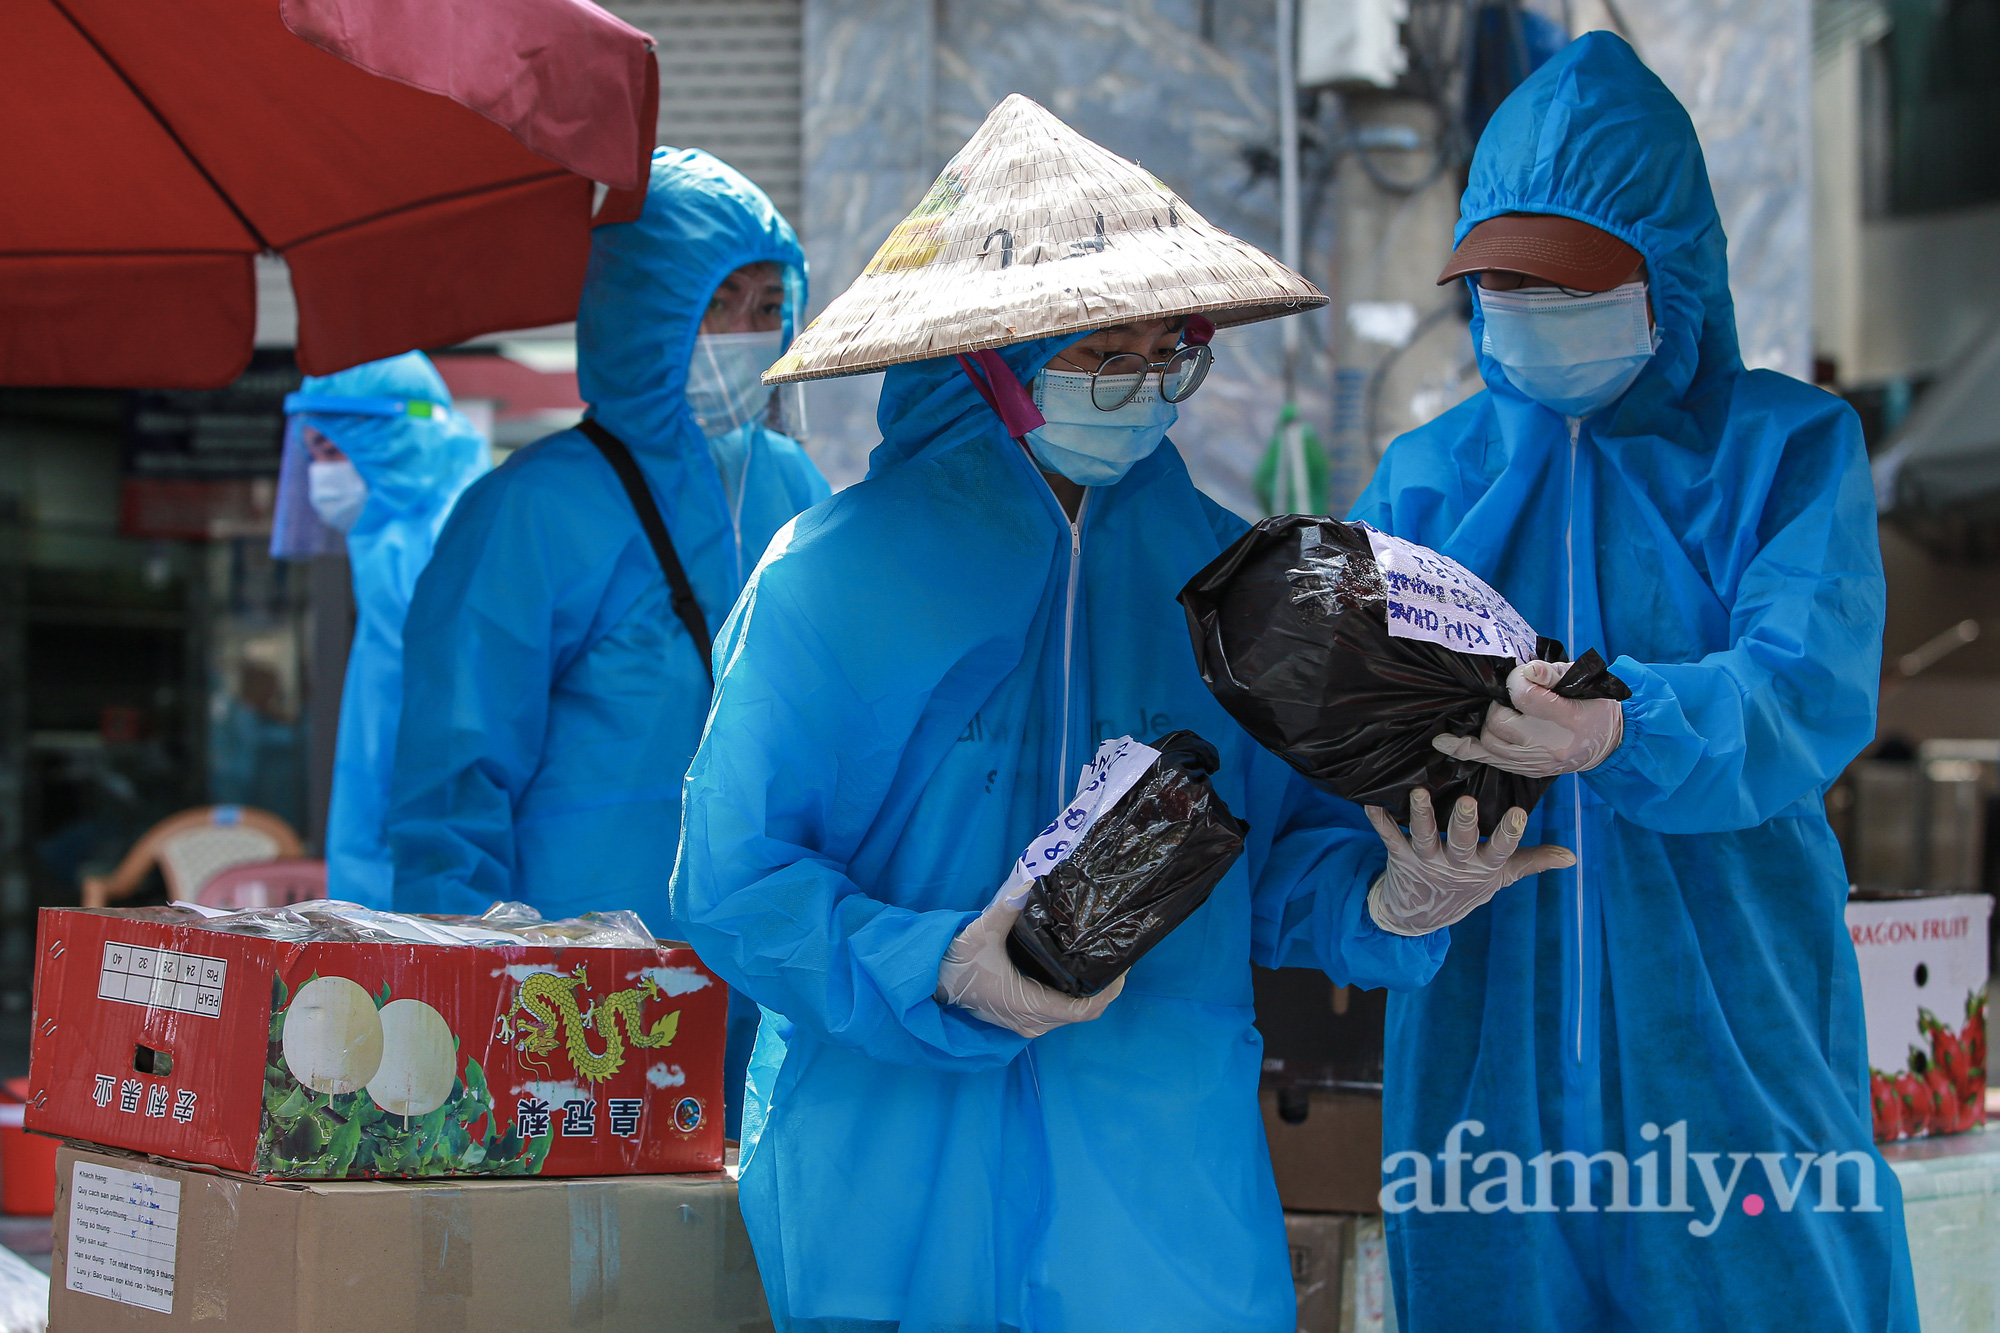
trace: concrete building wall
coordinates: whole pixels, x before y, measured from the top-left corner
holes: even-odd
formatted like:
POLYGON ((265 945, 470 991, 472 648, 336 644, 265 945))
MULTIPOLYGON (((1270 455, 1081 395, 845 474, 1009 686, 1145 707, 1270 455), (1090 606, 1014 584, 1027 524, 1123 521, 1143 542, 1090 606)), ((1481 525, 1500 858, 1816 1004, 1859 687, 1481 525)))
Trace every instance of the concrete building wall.
POLYGON ((1700 136, 1728 247, 1740 342, 1746 363, 1810 379, 1812 362, 1812 10, 1808 0, 1623 0, 1613 21, 1601 0, 1576 0, 1572 10, 1579 28, 1623 28, 1640 54, 1685 105, 1700 136))
MULTIPOLYGON (((1275 177, 1253 171, 1252 158, 1276 151, 1271 5, 1269 1, 1210 6, 1190 0, 808 0, 806 11, 805 202, 802 231, 811 261, 815 307, 839 294, 993 106, 1014 91, 1038 101, 1088 137, 1154 171, 1212 223, 1269 250, 1277 247, 1278 195, 1275 177)), ((1174 434, 1202 488, 1242 513, 1255 510, 1250 478, 1282 403, 1282 363, 1277 328, 1268 324, 1224 332, 1217 340, 1218 367, 1200 394, 1183 407, 1174 434)), ((873 416, 879 376, 815 385, 808 400, 815 452, 837 484, 859 477, 877 436, 873 416)), ((1306 376, 1305 406, 1323 434, 1329 428, 1324 371, 1306 376)), ((1323 278, 1331 229, 1329 217, 1307 239, 1307 275, 1323 278)), ((1326 316, 1308 316, 1308 346, 1323 344, 1326 316)))
POLYGON ((1871 205, 1865 158, 1872 131, 1865 108, 1866 44, 1881 34, 1865 27, 1832 34, 1817 53, 1812 84, 1816 136, 1814 159, 1814 331, 1816 352, 1830 359, 1843 386, 1878 386, 1897 379, 1930 378, 1948 372, 1992 325, 2000 302, 2000 205, 1987 204, 1899 217, 1884 216, 1877 200, 1871 205))
MULTIPOLYGON (((808 250, 816 310, 844 289, 991 107, 1012 91, 1035 98, 1089 137, 1155 171, 1212 222, 1270 251, 1278 248, 1278 188, 1269 168, 1276 144, 1273 0, 805 0, 803 24, 803 206, 796 218, 808 250)), ((1600 0, 1574 0, 1567 8, 1574 28, 1621 27, 1691 110, 1731 241, 1732 275, 1746 360, 1805 376, 1811 369, 1810 22, 1809 0, 1664 0, 1619 4, 1616 19, 1600 0)), ((1331 311, 1302 318, 1308 355, 1301 377, 1300 406, 1322 439, 1334 440, 1336 361, 1351 373, 1342 388, 1351 393, 1394 347, 1358 336, 1346 313, 1351 301, 1408 302, 1420 317, 1453 302, 1430 282, 1449 244, 1459 182, 1450 175, 1416 196, 1385 194, 1347 161, 1322 193, 1309 188, 1303 269, 1337 299, 1331 311)), ((1282 360, 1276 324, 1224 333, 1216 371, 1173 432, 1199 485, 1238 513, 1259 513, 1252 482, 1282 402, 1282 360)), ((1354 461, 1357 486, 1386 440, 1480 388, 1461 321, 1443 313, 1375 386, 1376 432, 1354 461)), ((874 443, 879 376, 817 383, 809 393, 812 448, 837 486, 860 477, 874 443)), ((1347 104, 1356 128, 1404 126, 1406 138, 1429 141, 1434 111, 1409 99, 1359 97, 1347 104)), ((1397 150, 1395 133, 1384 130, 1375 161, 1393 179, 1421 175, 1424 152, 1397 150)), ((1566 6, 1536 0, 1537 8, 1558 16, 1566 6)), ((1342 440, 1359 438, 1344 418, 1342 440)))

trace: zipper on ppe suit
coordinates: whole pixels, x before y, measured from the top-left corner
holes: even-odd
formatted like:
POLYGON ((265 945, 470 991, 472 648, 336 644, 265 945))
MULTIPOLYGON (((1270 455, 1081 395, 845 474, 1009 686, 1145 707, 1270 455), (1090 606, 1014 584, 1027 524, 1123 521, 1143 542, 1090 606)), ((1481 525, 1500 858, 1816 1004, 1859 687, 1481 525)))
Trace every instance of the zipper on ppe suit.
MULTIPOLYGON (((1075 518, 1071 518, 1057 505, 1069 528, 1069 561, 1066 581, 1062 655, 1062 703, 1059 724, 1058 764, 1054 799, 1058 808, 1066 804, 1073 791, 1073 780, 1068 776, 1074 685, 1073 664, 1076 610, 1081 569, 1082 532, 1092 490, 1085 487, 1075 518)), ((1023 1053, 1023 1065, 1034 1100, 1039 1104, 1041 1091, 1035 1045, 1031 1042, 1023 1053)), ((1036 472, 1037 482, 1043 481, 1036 472)))
POLYGON ((1075 518, 1069 520, 1070 550, 1066 592, 1063 646, 1063 685, 1060 741, 1055 797, 1059 807, 1072 795, 1069 751, 1073 700, 1073 652, 1082 542, 1081 533, 1091 494, 1090 488, 1085 488, 1075 518))
POLYGON ((742 470, 737 480, 736 497, 730 508, 735 548, 736 580, 739 588, 746 577, 741 519, 742 507, 748 492, 748 485, 756 451, 756 443, 753 438, 746 450, 742 470))
POLYGON ((710 449, 711 467, 723 507, 731 522, 733 534, 733 568, 735 584, 739 591, 747 574, 744 567, 741 516, 742 506, 747 495, 750 473, 756 451, 754 439, 747 441, 741 470, 736 479, 736 495, 732 503, 720 460, 716 459, 710 449))
MULTIPOLYGON (((1574 1060, 1579 1066, 1584 1062, 1586 965, 1586 927, 1581 774, 1572 772, 1569 777, 1573 807, 1573 851, 1576 857, 1573 909, 1576 933, 1575 1026, 1572 1051, 1574 1060)), ((1574 659, 1577 639, 1574 533, 1574 513, 1576 497, 1576 474, 1581 425, 1581 418, 1571 417, 1567 419, 1569 441, 1568 474, 1565 501, 1565 563, 1566 649, 1574 659)))

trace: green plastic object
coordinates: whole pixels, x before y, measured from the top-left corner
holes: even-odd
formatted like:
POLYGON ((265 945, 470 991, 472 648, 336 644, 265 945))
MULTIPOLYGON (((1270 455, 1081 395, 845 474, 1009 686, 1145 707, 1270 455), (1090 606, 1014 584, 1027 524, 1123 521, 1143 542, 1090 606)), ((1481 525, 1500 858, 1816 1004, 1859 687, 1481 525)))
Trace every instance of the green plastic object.
POLYGON ((1255 474, 1253 483, 1257 498, 1268 514, 1295 513, 1319 515, 1327 513, 1331 464, 1322 442, 1310 422, 1302 423, 1301 429, 1307 476, 1306 493, 1301 504, 1294 495, 1292 485, 1280 483, 1284 435, 1287 427, 1299 416, 1296 404, 1287 403, 1282 410, 1277 424, 1255 474))

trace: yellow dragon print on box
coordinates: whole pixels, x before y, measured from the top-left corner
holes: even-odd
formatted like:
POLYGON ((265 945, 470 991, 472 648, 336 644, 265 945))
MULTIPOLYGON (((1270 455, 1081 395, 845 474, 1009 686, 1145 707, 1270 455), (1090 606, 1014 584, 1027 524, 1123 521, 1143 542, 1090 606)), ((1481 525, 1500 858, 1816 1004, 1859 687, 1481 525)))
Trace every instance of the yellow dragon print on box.
POLYGON ((670 1045, 676 1036, 680 1015, 678 1009, 659 1018, 647 1029, 641 1007, 648 1001, 666 998, 652 976, 642 976, 638 984, 580 1008, 577 993, 588 991, 587 965, 579 963, 572 973, 532 973, 521 982, 508 1012, 499 1019, 498 1037, 526 1057, 549 1055, 561 1045, 576 1073, 593 1083, 607 1080, 623 1066, 627 1048, 658 1049, 670 1045), (592 1050, 585 1034, 594 1029, 605 1042, 602 1052, 592 1050))

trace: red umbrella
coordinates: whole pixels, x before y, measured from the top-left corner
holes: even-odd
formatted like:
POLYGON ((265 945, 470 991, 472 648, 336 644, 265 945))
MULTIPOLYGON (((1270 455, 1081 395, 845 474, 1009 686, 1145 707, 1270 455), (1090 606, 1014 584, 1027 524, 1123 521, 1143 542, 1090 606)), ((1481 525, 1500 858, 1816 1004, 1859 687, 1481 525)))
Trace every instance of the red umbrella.
POLYGON ((0 313, 0 384, 207 388, 229 383, 250 361, 255 318, 254 255, 274 251, 287 259, 299 310, 298 364, 316 375, 398 352, 574 318, 593 223, 637 214, 652 140, 657 88, 650 38, 581 0, 282 0, 227 0, 10 0, 0 7, 0 49, 17 53, 0 88, 0 313))

